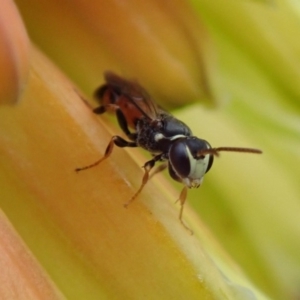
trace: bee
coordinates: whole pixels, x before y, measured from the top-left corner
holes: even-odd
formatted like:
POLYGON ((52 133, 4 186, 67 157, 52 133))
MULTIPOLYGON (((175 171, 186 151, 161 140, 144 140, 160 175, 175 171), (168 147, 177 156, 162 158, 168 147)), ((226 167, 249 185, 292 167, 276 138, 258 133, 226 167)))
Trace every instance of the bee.
POLYGON ((151 153, 152 158, 143 165, 144 173, 141 184, 138 190, 124 206, 127 207, 141 192, 149 179, 150 172, 158 161, 163 163, 158 171, 168 168, 170 177, 184 185, 178 199, 180 203, 179 219, 182 225, 192 233, 182 219, 184 205, 187 197, 187 192, 189 188, 198 188, 202 183, 204 175, 209 171, 213 163, 215 156, 219 156, 219 153, 224 151, 254 153, 259 154, 263 151, 251 148, 229 147, 224 147, 212 148, 208 142, 193 135, 191 130, 186 124, 179 120, 156 104, 144 88, 135 81, 131 81, 123 78, 111 72, 104 72, 105 83, 95 91, 94 96, 101 105, 92 111, 97 114, 102 114, 106 112, 115 113, 119 125, 129 140, 127 140, 117 135, 113 136, 108 144, 104 156, 92 164, 74 170, 77 172, 95 167, 110 156, 115 145, 122 148, 127 147, 140 147, 151 153))

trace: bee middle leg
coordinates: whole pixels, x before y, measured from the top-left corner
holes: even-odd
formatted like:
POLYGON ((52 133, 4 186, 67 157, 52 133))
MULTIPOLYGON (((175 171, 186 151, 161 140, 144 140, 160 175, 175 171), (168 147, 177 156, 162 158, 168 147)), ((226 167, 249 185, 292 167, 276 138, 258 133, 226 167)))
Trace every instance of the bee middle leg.
POLYGON ((140 193, 148 181, 150 176, 149 175, 149 174, 151 170, 154 166, 157 161, 161 160, 162 156, 162 154, 159 154, 152 159, 146 162, 143 167, 145 171, 140 188, 137 191, 128 202, 124 204, 124 207, 127 208, 130 203, 133 202, 140 193))
POLYGON ((160 173, 165 170, 168 166, 168 164, 167 163, 163 163, 161 164, 156 168, 155 169, 150 175, 149 178, 150 179, 156 175, 156 174, 160 173))

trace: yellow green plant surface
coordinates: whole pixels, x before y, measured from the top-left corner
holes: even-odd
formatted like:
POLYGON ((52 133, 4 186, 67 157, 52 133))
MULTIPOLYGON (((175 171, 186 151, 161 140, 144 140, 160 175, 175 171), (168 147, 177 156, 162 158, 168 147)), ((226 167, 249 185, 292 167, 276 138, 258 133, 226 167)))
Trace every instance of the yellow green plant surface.
POLYGON ((299 189, 299 69, 299 5, 295 2, 273 1, 155 1, 101 1, 90 3, 82 1, 17 1, 16 6, 10 1, 3 1, 0 10, 0 65, 2 70, 0 139, 1 163, 0 186, 1 228, 12 243, 1 247, 2 256, 10 259, 0 261, 1 267, 12 272, 0 274, 1 294, 14 298, 63 299, 294 299, 300 296, 299 189), (111 157, 100 166, 77 174, 74 169, 93 162, 103 154, 112 134, 122 134, 119 128, 111 124, 111 118, 95 116, 90 109, 97 104, 84 102, 103 81, 103 70, 111 70, 125 77, 136 79, 165 107, 177 107, 173 114, 189 125, 197 136, 207 139, 213 146, 238 146, 261 148, 264 155, 224 153, 215 161, 200 190, 190 190, 183 218, 195 232, 191 237, 178 222, 177 184, 160 174, 155 176, 132 205, 126 210, 123 206, 139 186, 143 172, 140 166, 150 157, 136 149, 115 149, 111 157), (27 285, 27 293, 22 295, 20 287, 27 285), (194 103, 179 110, 179 105, 194 103), (11 252, 16 244, 20 252, 11 252), (18 9, 24 20, 24 25, 18 14, 18 9))

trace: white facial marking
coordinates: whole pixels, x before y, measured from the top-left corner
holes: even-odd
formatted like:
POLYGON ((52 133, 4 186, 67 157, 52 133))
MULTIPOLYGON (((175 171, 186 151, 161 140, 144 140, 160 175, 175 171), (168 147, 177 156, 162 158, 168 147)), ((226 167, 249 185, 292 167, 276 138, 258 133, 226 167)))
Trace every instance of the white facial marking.
POLYGON ((203 180, 203 176, 205 175, 209 162, 209 155, 204 155, 206 156, 202 159, 195 159, 190 152, 189 148, 187 146, 187 152, 189 157, 190 165, 191 170, 187 178, 183 178, 183 182, 189 187, 192 188, 199 187, 203 180))

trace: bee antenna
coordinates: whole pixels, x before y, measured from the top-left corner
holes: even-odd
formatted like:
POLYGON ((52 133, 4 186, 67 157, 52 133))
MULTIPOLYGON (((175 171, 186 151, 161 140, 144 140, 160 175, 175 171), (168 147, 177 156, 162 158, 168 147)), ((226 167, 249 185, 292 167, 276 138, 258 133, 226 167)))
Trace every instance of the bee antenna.
POLYGON ((240 152, 258 154, 262 154, 263 152, 259 149, 251 148, 233 147, 219 147, 217 148, 213 148, 205 149, 198 151, 197 156, 198 157, 204 156, 208 154, 219 156, 219 152, 225 151, 230 152, 240 152))
POLYGON ((262 154, 263 152, 262 150, 253 148, 249 148, 233 147, 218 147, 213 149, 217 152, 225 151, 232 152, 242 152, 247 153, 262 154))

